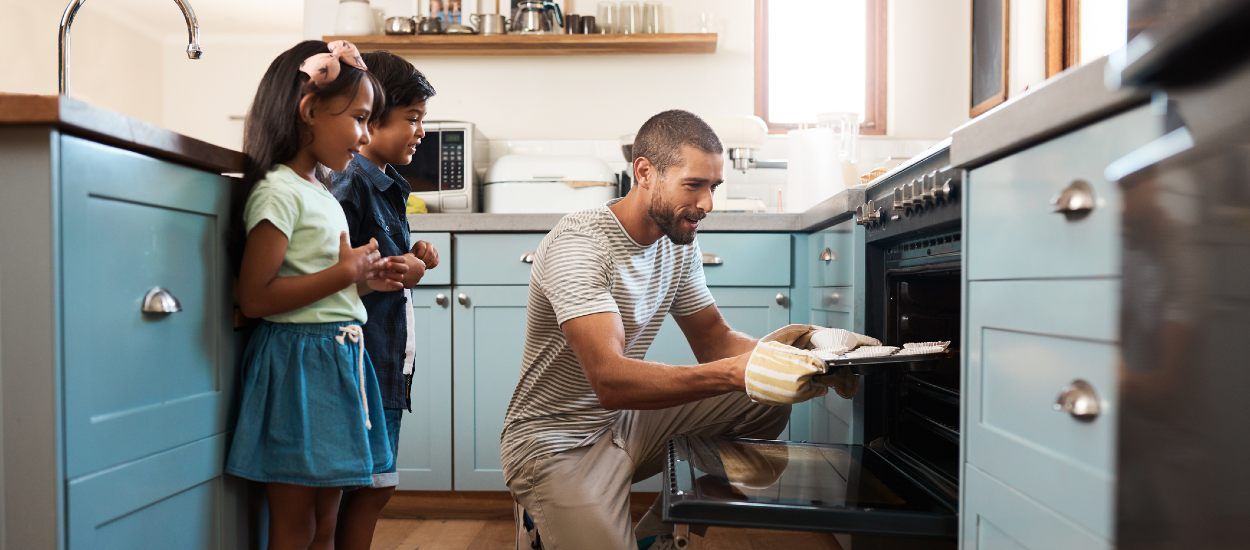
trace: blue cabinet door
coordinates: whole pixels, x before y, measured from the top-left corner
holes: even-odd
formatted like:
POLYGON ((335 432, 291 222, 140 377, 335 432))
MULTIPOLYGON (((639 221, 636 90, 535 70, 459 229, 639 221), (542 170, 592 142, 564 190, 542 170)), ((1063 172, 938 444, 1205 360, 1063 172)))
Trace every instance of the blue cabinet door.
POLYGON ((64 321, 64 396, 65 476, 70 479, 226 431, 226 412, 233 392, 236 363, 230 326, 230 270, 225 243, 229 227, 230 183, 226 178, 74 137, 61 137, 62 314, 64 321), (160 286, 180 302, 181 311, 161 314, 144 313, 141 309, 145 294, 160 286))
POLYGON ((454 486, 455 490, 505 490, 499 450, 499 441, 506 409, 519 377, 526 322, 527 286, 461 286, 454 289, 453 317, 453 394, 454 412, 453 433, 455 457, 454 486))
MULTIPOLYGON (((790 318, 789 299, 790 292, 788 288, 757 288, 713 287, 711 291, 722 315, 733 329, 758 338, 789 323, 790 318)), ((683 333, 670 315, 664 321, 646 356, 647 360, 673 365, 690 365, 698 363, 683 333)))
POLYGON ((452 490, 452 317, 451 308, 453 301, 451 288, 439 288, 417 288, 412 291, 416 341, 416 357, 411 396, 412 413, 405 412, 402 419, 397 457, 400 490, 452 490))

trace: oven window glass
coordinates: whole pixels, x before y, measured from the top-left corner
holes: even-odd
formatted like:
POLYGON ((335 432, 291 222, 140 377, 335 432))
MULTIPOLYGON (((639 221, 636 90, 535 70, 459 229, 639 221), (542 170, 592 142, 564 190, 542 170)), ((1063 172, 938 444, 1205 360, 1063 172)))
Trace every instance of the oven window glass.
POLYGON ((432 192, 439 191, 439 170, 440 132, 429 132, 417 147, 411 163, 406 166, 394 166, 410 185, 412 192, 432 192))

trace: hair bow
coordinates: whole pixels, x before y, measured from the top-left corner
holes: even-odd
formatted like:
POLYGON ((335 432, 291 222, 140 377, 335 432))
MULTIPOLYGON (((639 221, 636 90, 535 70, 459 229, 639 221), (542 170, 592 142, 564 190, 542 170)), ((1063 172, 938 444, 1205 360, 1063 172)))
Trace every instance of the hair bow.
POLYGON ((329 53, 318 53, 307 58, 301 63, 299 70, 307 74, 313 84, 321 86, 334 81, 340 73, 341 62, 363 71, 367 71, 367 66, 355 45, 345 40, 337 40, 328 44, 329 53))

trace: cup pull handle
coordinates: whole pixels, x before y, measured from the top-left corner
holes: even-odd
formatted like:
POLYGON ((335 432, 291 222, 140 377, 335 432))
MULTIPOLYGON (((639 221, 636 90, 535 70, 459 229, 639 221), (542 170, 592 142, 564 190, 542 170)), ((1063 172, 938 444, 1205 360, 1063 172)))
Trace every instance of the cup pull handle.
POLYGON ((836 259, 836 256, 830 248, 826 247, 822 252, 819 257, 820 260, 826 262, 830 262, 836 259))
POLYGON ((528 264, 533 264, 535 260, 535 251, 530 251, 521 255, 519 261, 528 264))
POLYGON ((718 266, 724 264, 723 258, 718 255, 711 253, 704 252, 702 255, 702 265, 707 266, 718 266))
POLYGON ((1075 180, 1068 185, 1059 194, 1052 198, 1051 203, 1054 212, 1062 214, 1070 220, 1076 219, 1086 216, 1096 208, 1096 198, 1092 186, 1084 180, 1075 180))
POLYGON ((159 315, 166 315, 182 311, 180 301, 171 293, 167 290, 158 286, 151 289, 143 296, 141 311, 145 313, 159 315))
POLYGON ((1062 389, 1054 405, 1054 410, 1067 413, 1075 419, 1084 422, 1090 422, 1097 418, 1101 411, 1101 407, 1098 396, 1092 385, 1081 379, 1076 379, 1062 389))

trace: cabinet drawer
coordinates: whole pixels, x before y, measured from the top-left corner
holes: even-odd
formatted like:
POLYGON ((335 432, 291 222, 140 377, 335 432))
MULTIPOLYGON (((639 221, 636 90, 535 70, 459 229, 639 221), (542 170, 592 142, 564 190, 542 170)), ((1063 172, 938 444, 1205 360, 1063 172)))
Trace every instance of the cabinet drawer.
POLYGON ((1114 338, 1118 285, 1117 281, 1005 281, 970 283, 968 294, 967 376, 966 383, 966 461, 1100 537, 1110 538, 1113 532, 1114 474, 1118 400, 1117 373, 1119 354, 1114 338), (1056 408, 1058 397, 1079 379, 1091 387, 1100 410, 1094 418, 1079 419, 1056 408), (1081 311, 1063 311, 1053 304, 1082 304, 1081 311))
MULTIPOLYGON (((828 311, 849 313, 854 311, 854 306, 857 300, 855 287, 836 287, 811 288, 809 296, 810 306, 814 309, 828 311)), ((853 326, 845 326, 846 330, 854 330, 853 326)))
POLYGON ((1109 550, 1113 547, 1107 540, 1091 533, 993 478, 974 466, 965 466, 963 481, 964 485, 961 540, 964 550, 1042 550, 1061 549, 1070 550, 1109 550))
POLYGON ((65 455, 66 477, 74 477, 223 432, 236 368, 230 320, 229 265, 225 249, 225 234, 229 226, 229 183, 226 178, 75 138, 64 136, 62 160, 62 282, 63 288, 65 455), (145 294, 159 286, 179 301, 182 310, 170 313, 143 313, 145 294))
POLYGON ((809 268, 810 285, 816 287, 853 285, 856 265, 856 237, 855 226, 848 223, 837 226, 812 235, 809 239, 805 260, 809 268))
POLYGON ((992 279, 1097 276, 1114 276, 1120 274, 1119 245, 1119 202, 1116 184, 1105 179, 1102 174, 1109 163, 1163 134, 1163 119, 1147 106, 1112 117, 971 171, 967 183, 966 261, 969 280, 992 279), (1082 216, 1067 217, 1055 211, 1052 200, 1076 182, 1085 182, 1094 197, 1093 210, 1082 216))
POLYGON ((453 251, 451 245, 451 235, 447 233, 428 233, 412 232, 410 241, 415 244, 419 240, 430 242, 435 248, 439 255, 439 266, 427 272, 417 286, 450 286, 453 261, 453 251))
POLYGON ((456 285, 528 285, 533 257, 546 233, 524 233, 522 234, 458 234, 454 236, 454 279, 456 285))
POLYGON ((151 548, 208 549, 233 547, 233 543, 224 540, 228 535, 222 524, 225 515, 239 503, 225 485, 227 481, 222 475, 227 433, 211 437, 67 483, 67 531, 69 548, 112 549, 151 548))
POLYGON ((791 238, 789 234, 767 233, 703 233, 697 237, 703 256, 705 274, 708 286, 730 286, 745 287, 758 286, 789 287, 791 283, 791 238))

